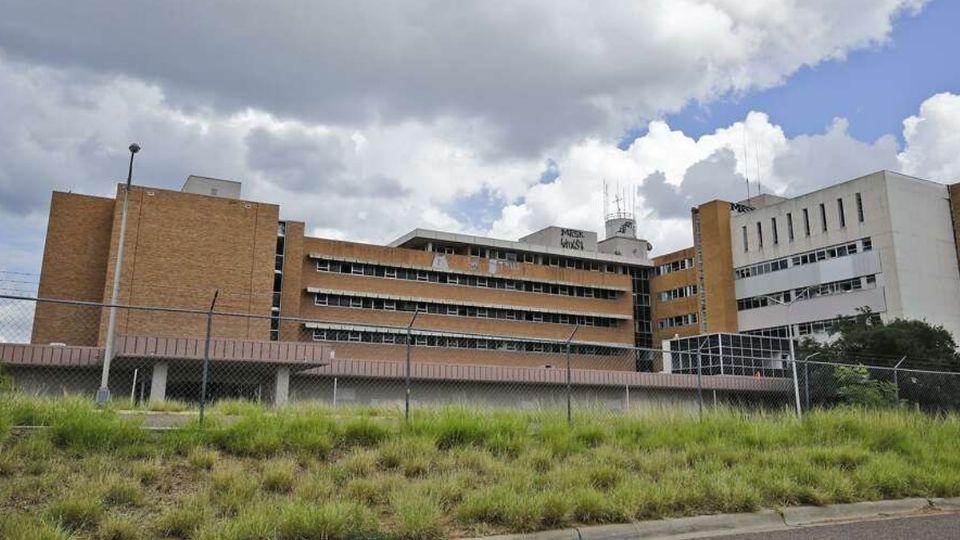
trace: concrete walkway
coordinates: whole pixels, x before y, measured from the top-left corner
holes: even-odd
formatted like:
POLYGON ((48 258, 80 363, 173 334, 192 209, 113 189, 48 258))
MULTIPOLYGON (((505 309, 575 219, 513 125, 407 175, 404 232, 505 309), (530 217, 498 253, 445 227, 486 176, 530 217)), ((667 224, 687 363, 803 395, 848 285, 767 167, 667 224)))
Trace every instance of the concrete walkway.
POLYGON ((584 527, 524 534, 484 537, 488 540, 574 540, 683 539, 724 537, 744 534, 780 531, 795 531, 799 528, 901 517, 960 513, 960 498, 946 499, 917 499, 868 502, 819 507, 809 506, 787 508, 782 512, 768 510, 747 514, 725 514, 629 523, 625 524, 584 527))

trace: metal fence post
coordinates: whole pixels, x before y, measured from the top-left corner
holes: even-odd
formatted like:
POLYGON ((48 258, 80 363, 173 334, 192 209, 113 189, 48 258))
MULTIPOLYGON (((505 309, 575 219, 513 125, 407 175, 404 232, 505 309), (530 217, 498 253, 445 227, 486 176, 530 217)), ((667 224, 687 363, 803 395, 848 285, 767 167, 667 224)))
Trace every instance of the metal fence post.
POLYGON ((568 425, 572 425, 572 379, 571 356, 571 342, 579 328, 579 324, 576 324, 572 332, 566 342, 566 397, 567 417, 568 425))
POLYGON ((699 350, 696 352, 697 358, 697 386, 698 408, 699 416, 702 421, 703 415, 703 405, 702 382, 702 369, 701 354, 699 350))
POLYGON ((811 408, 810 390, 809 371, 809 358, 804 360, 804 375, 805 397, 805 406, 807 411, 809 412, 811 408))
POLYGON ((906 356, 903 356, 897 363, 893 368, 893 375, 895 387, 895 395, 897 404, 899 405, 900 399, 900 393, 898 375, 898 369, 902 363, 906 360, 906 356))
POLYGON ((219 289, 216 289, 212 302, 207 314, 202 373, 199 414, 199 425, 202 427, 204 419, 209 369, 209 353, 211 338, 213 317, 214 313, 213 311, 219 294, 219 289))
POLYGON ((412 328, 420 311, 415 310, 413 317, 407 327, 406 340, 405 382, 405 421, 409 421, 410 407, 411 381, 411 354, 412 328))

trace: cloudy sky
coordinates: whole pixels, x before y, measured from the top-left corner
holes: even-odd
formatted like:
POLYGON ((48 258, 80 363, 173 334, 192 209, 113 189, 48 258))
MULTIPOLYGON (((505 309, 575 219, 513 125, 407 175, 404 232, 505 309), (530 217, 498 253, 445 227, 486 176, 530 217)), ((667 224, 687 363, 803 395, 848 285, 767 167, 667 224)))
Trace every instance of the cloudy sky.
POLYGON ((313 235, 384 243, 417 226, 513 238, 550 224, 597 230, 602 226, 601 181, 637 188, 638 229, 660 253, 691 244, 687 210, 693 204, 715 198, 744 199, 746 176, 765 191, 792 195, 887 167, 945 183, 960 181, 960 70, 950 56, 960 47, 960 3, 949 0, 688 0, 396 1, 257 2, 51 1, 5 1, 0 24, 0 263, 0 289, 30 289, 38 271, 51 189, 107 195, 125 175, 128 142, 139 141, 136 183, 177 189, 190 173, 242 180, 245 198, 280 203, 283 217, 305 221, 313 235))

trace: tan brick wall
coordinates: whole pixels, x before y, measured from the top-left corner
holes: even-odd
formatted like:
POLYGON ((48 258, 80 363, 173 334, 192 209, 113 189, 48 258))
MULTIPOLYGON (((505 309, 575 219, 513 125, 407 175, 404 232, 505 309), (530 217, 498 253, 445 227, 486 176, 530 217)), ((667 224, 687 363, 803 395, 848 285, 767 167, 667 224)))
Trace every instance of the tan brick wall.
MULTIPOLYGON (((304 296, 304 286, 302 282, 302 273, 304 269, 304 232, 305 226, 304 222, 286 221, 284 266, 281 302, 281 315, 285 318, 301 318, 301 301, 304 296)), ((302 325, 299 321, 289 321, 283 320, 281 324, 281 340, 297 341, 301 339, 302 325)))
MULTIPOLYGON (((423 251, 308 237, 305 241, 305 254, 313 252, 360 259, 366 261, 385 264, 394 263, 431 267, 434 261, 434 253, 423 251)), ((631 286, 630 279, 628 275, 554 267, 544 265, 517 263, 514 268, 499 266, 496 276, 507 278, 523 278, 547 282, 567 282, 585 286, 613 286, 629 291, 631 286)), ((475 269, 471 267, 471 257, 462 255, 445 255, 450 271, 487 273, 489 266, 489 259, 479 257, 479 266, 475 269)))
MULTIPOLYGON (((102 301, 107 268, 107 254, 109 250, 111 226, 114 210, 113 199, 53 191, 45 243, 39 287, 39 297, 97 302, 102 301)), ((32 343, 62 342, 71 345, 96 345, 101 312, 97 308, 41 303, 36 307, 32 337, 32 343)))
MULTIPOLYGON (((357 259, 383 265, 432 267, 435 254, 420 251, 335 241, 307 237, 304 241, 304 259, 301 279, 304 292, 308 287, 422 298, 442 302, 463 302, 580 313, 606 314, 626 317, 616 328, 582 327, 576 333, 577 340, 633 344, 632 300, 630 276, 518 263, 515 268, 499 268, 496 274, 488 273, 489 261, 483 257, 475 268, 471 268, 468 256, 445 255, 450 270, 508 278, 521 276, 546 282, 560 282, 592 286, 612 286, 624 289, 617 299, 606 300, 484 288, 323 272, 317 272, 315 262, 309 257, 310 253, 357 259)), ((566 339, 574 329, 573 325, 446 316, 420 316, 417 327, 447 331, 551 339, 566 339)), ((341 317, 355 323, 407 325, 411 314, 354 309, 331 310, 314 306, 312 294, 301 298, 301 316, 306 318, 341 317)))
POLYGON ((707 332, 738 332, 738 327, 732 254, 732 242, 730 230, 730 202, 716 200, 697 207, 700 213, 704 282, 704 289, 706 293, 706 312, 707 332))
MULTIPOLYGON (((257 314, 263 319, 218 318, 213 331, 215 336, 268 340, 269 320, 274 274, 274 262, 279 208, 274 205, 134 186, 131 191, 119 304, 208 310, 215 290, 221 290, 216 311, 257 314)), ((203 335, 205 328, 204 316, 123 310, 118 319, 117 334, 173 335, 203 335)), ((107 262, 112 269, 118 245, 121 205, 117 203, 113 218, 113 237, 107 262)), ((109 297, 112 281, 112 274, 105 280, 104 297, 109 297)), ((101 324, 101 340, 105 338, 106 320, 101 324)), ((118 201, 122 200, 122 186, 118 191, 118 201)))
MULTIPOLYGON (((659 301, 659 293, 665 291, 690 285, 698 285, 697 273, 695 268, 692 268, 659 276, 655 275, 651 278, 651 304, 654 348, 661 348, 663 339, 670 339, 676 335, 683 336, 695 335, 699 333, 699 324, 660 329, 657 323, 659 319, 698 312, 698 297, 694 296, 677 299, 664 303, 659 301)), ((657 266, 685 258, 694 258, 696 249, 690 247, 656 257, 653 262, 657 266)))

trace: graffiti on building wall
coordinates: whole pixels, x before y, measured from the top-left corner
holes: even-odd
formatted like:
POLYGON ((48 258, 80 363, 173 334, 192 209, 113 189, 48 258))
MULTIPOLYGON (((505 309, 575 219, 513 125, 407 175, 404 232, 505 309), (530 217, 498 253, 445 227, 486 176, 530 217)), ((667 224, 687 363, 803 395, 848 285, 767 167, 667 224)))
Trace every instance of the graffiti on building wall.
POLYGON ((446 256, 442 254, 435 254, 433 259, 432 266, 433 269, 442 270, 449 270, 449 265, 446 256))
POLYGON ((586 245, 584 243, 585 235, 584 231, 572 229, 560 228, 560 246, 567 249, 584 250, 586 245))
POLYGON ((631 233, 634 229, 634 223, 631 219, 623 222, 617 230, 617 234, 627 234, 629 230, 631 233))

